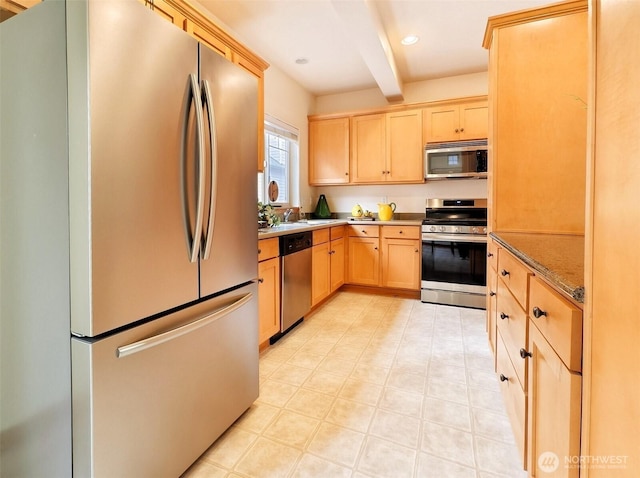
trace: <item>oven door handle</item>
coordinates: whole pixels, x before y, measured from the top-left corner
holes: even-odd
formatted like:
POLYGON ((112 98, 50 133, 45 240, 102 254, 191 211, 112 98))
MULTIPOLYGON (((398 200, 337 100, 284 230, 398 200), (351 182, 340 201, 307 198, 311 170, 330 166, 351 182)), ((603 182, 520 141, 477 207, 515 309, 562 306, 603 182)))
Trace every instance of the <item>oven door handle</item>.
POLYGON ((487 243, 487 237, 485 236, 465 234, 449 234, 427 233, 422 233, 422 242, 446 241, 460 243, 468 242, 479 243, 487 243))

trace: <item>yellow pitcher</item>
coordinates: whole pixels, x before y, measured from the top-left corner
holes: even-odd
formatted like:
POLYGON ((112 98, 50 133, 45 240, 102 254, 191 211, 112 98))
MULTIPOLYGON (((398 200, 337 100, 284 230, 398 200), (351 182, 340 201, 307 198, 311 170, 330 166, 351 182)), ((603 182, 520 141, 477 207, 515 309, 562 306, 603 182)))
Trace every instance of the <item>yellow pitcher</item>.
POLYGON ((388 204, 380 203, 378 205, 378 216, 379 220, 384 221, 388 221, 392 219, 394 212, 396 208, 396 204, 392 202, 388 204))

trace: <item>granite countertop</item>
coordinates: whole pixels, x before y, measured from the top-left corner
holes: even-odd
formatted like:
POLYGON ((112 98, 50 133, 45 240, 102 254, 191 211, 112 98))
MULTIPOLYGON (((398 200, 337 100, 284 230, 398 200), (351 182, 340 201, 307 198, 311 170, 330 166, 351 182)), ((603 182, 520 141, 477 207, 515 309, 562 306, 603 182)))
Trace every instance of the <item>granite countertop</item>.
POLYGON ((419 226, 423 223, 421 219, 395 219, 387 221, 373 220, 375 221, 365 220, 353 220, 346 218, 335 218, 337 219, 319 220, 312 220, 305 222, 282 223, 278 226, 258 230, 258 238, 262 239, 315 230, 340 225, 372 225, 383 226, 387 225, 402 226, 419 226))
POLYGON ((513 254, 560 291, 566 294, 578 303, 584 303, 584 236, 535 233, 512 233, 495 231, 490 233, 491 237, 504 248, 513 254))

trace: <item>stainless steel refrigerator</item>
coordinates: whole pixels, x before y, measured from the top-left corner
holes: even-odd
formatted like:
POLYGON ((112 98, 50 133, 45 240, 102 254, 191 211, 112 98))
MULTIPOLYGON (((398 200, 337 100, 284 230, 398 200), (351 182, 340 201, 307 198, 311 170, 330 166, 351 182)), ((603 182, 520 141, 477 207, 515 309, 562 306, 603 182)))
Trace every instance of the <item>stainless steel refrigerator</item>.
POLYGON ((200 44, 135 0, 48 0, 1 24, 0 181, 1 444, 0 475, 7 476, 177 477, 252 404, 258 396, 256 178, 258 79, 200 44))

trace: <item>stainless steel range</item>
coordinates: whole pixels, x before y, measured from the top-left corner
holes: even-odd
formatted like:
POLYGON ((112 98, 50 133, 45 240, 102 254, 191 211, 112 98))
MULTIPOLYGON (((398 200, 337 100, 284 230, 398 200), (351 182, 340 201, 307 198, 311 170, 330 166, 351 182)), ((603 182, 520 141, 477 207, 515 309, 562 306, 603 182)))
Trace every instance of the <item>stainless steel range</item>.
POLYGON ((463 306, 484 309, 486 304, 487 199, 427 199, 425 215, 422 225, 421 301, 426 302, 463 306))

